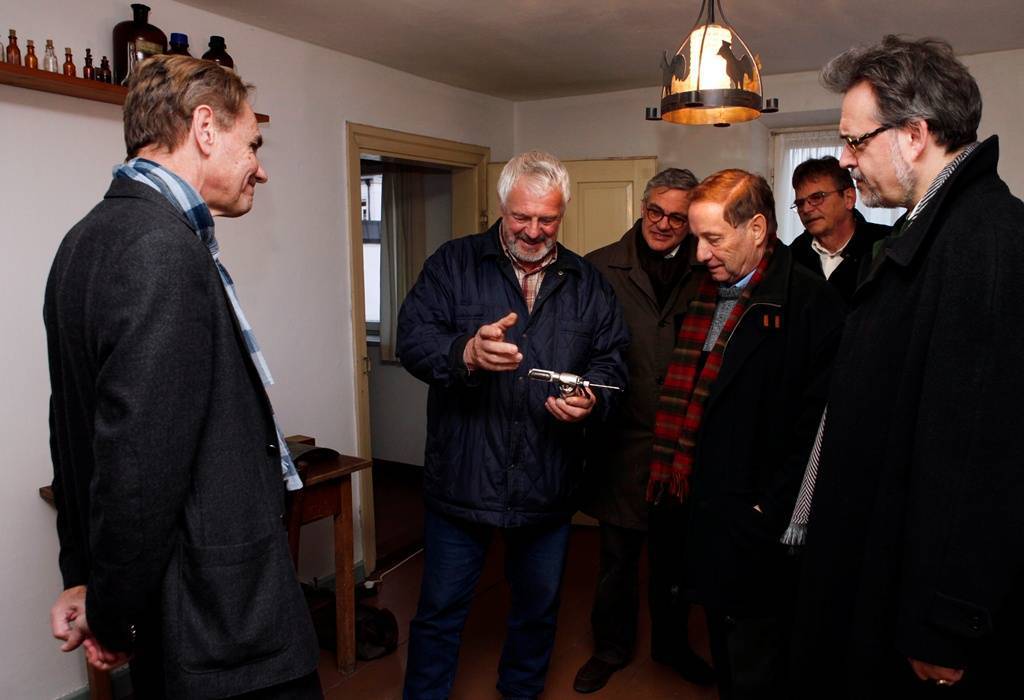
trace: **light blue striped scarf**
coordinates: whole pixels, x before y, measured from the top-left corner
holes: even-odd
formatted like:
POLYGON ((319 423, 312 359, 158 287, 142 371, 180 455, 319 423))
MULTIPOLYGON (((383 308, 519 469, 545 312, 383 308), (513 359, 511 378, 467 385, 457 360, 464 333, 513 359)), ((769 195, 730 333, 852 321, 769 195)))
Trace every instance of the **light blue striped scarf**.
MULTIPOLYGON (((219 245, 215 237, 213 218, 206 204, 193 187, 175 174, 152 161, 140 158, 135 158, 113 168, 114 178, 127 178, 148 186, 161 193, 186 216, 192 229, 209 250, 219 274, 250 355, 265 386, 271 386, 274 382, 251 327, 242 309, 231 277, 219 258, 219 245)), ((286 489, 292 491, 300 489, 302 484, 275 415, 274 421, 281 458, 281 470, 286 489)))

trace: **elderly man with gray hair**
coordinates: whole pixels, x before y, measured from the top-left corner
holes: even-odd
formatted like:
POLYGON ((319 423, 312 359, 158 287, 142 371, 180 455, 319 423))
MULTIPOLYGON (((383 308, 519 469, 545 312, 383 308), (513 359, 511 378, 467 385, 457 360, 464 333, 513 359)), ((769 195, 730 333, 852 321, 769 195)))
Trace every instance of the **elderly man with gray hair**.
POLYGON ((840 132, 846 143, 840 164, 850 169, 865 204, 908 208, 890 236, 876 244, 870 266, 855 293, 837 358, 822 430, 817 475, 809 467, 800 499, 810 503, 795 660, 803 698, 996 698, 1019 692, 1020 630, 1024 622, 1024 484, 1019 437, 1024 431, 1024 369, 1019 358, 1024 342, 1024 205, 998 176, 998 137, 977 143, 982 101, 976 82, 946 42, 886 37, 878 45, 854 48, 833 59, 821 73, 824 86, 843 95, 840 132))
POLYGON ((626 373, 623 355, 629 336, 612 289, 594 267, 556 242, 559 228, 570 194, 568 173, 559 161, 549 154, 531 151, 514 158, 504 167, 498 183, 502 217, 488 231, 448 242, 429 258, 399 313, 398 352, 405 369, 429 385, 424 485, 426 505, 424 569, 418 611, 411 623, 404 697, 409 698, 447 698, 454 680, 461 632, 490 542, 499 530, 505 543, 505 575, 512 593, 497 687, 505 698, 534 698, 542 691, 552 650, 571 514, 575 511, 584 450, 584 427, 607 418, 614 404, 611 392, 586 388, 565 397, 555 385, 528 380, 530 368, 578 374, 596 384, 625 387, 626 373))

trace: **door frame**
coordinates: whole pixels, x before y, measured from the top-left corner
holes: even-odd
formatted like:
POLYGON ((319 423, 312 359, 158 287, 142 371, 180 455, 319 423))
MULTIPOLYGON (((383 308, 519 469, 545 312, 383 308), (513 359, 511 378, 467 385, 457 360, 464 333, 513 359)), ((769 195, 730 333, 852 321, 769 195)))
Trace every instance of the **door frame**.
MULTIPOLYGON (((362 156, 375 155, 452 167, 452 227, 458 236, 473 233, 485 227, 487 206, 487 164, 490 159, 490 148, 346 121, 348 178, 348 223, 350 243, 351 312, 357 443, 357 456, 372 458, 368 375, 371 367, 367 351, 361 222, 360 161, 362 156)), ((361 520, 361 534, 364 571, 368 575, 376 569, 376 549, 372 470, 364 470, 357 475, 361 520)))

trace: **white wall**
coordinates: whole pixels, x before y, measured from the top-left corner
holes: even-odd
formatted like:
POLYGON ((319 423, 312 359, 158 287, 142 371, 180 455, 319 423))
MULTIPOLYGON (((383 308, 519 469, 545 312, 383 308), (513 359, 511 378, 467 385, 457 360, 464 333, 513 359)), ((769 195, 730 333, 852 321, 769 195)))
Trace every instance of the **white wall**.
MULTIPOLYGON (((286 432, 304 432, 343 452, 355 450, 353 368, 345 148, 345 120, 490 146, 496 159, 511 156, 512 103, 441 85, 163 0, 151 0, 151 21, 167 33, 184 30, 200 53, 209 34, 222 34, 244 77, 258 85, 255 108, 272 116, 262 153, 271 181, 258 189, 254 211, 240 220, 217 222, 224 256, 277 382, 270 394, 286 432)), ((53 512, 35 493, 51 476, 47 443, 48 378, 41 310, 44 283, 52 257, 62 235, 100 199, 108 184, 111 167, 124 157, 119 107, 0 85, 0 232, 4 248, 0 257, 3 388, 0 392, 0 439, 6 447, 5 487, 0 494, 0 552, 0 617, 5 623, 0 649, 0 698, 55 698, 86 683, 80 655, 62 655, 48 633, 48 609, 60 588, 53 512)), ((72 45, 79 67, 86 45, 109 55, 111 26, 131 15, 127 2, 104 0, 82 3, 42 0, 31 3, 4 3, 4 22, 17 30, 22 46, 29 37, 41 46, 52 36, 58 49, 72 45)), ((328 522, 307 527, 303 536, 303 576, 332 572, 328 522)))
MULTIPOLYGON (((656 155, 661 167, 689 167, 699 178, 726 167, 738 167, 767 174, 770 166, 769 147, 770 128, 837 123, 841 98, 821 88, 815 72, 764 76, 765 97, 780 97, 781 112, 752 122, 724 128, 678 125, 667 122, 646 122, 643 107, 660 105, 660 88, 655 87, 594 95, 516 103, 514 151, 544 148, 565 159, 580 159, 656 155)), ((962 57, 981 88, 984 106, 979 138, 999 133, 1001 150, 1000 173, 1015 194, 1024 196, 1024 134, 1019 125, 1019 116, 1024 110, 1024 49, 962 57)))

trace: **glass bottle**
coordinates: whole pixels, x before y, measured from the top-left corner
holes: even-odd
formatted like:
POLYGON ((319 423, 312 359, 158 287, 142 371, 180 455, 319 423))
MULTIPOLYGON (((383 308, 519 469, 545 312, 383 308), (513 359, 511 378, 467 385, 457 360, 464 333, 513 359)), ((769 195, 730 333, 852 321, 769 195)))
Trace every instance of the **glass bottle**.
POLYGON ((76 67, 72 59, 72 52, 70 47, 65 47, 65 61, 63 65, 63 75, 70 77, 76 77, 76 67))
POLYGON ((22 65, 22 60, 20 48, 18 47, 16 33, 14 29, 9 29, 9 43, 6 49, 6 62, 13 65, 22 65))
POLYGON ((93 80, 95 79, 95 70, 93 64, 93 58, 91 54, 91 49, 87 48, 84 60, 84 64, 82 76, 84 79, 93 80))
POLYGON ((97 80, 108 84, 112 83, 112 73, 108 59, 106 56, 102 56, 100 67, 96 72, 97 80))
POLYGON ((43 59, 43 70, 54 73, 59 73, 60 71, 58 60, 54 48, 52 39, 47 39, 46 42, 45 51, 43 59))
POLYGON ((169 48, 167 54, 190 56, 188 37, 185 33, 177 33, 175 32, 170 34, 170 41, 169 48))
POLYGON ((234 69, 234 62, 230 55, 226 52, 226 45, 223 36, 211 35, 209 43, 209 50, 201 57, 206 60, 211 60, 225 67, 234 69))
POLYGON ((38 59, 35 52, 34 41, 30 38, 26 43, 25 67, 33 69, 38 69, 38 59))
POLYGON ((133 13, 133 19, 120 22, 113 29, 113 80, 119 84, 127 83, 127 77, 136 64, 150 56, 164 53, 167 48, 167 38, 163 31, 148 23, 149 6, 133 2, 131 6, 133 13))

